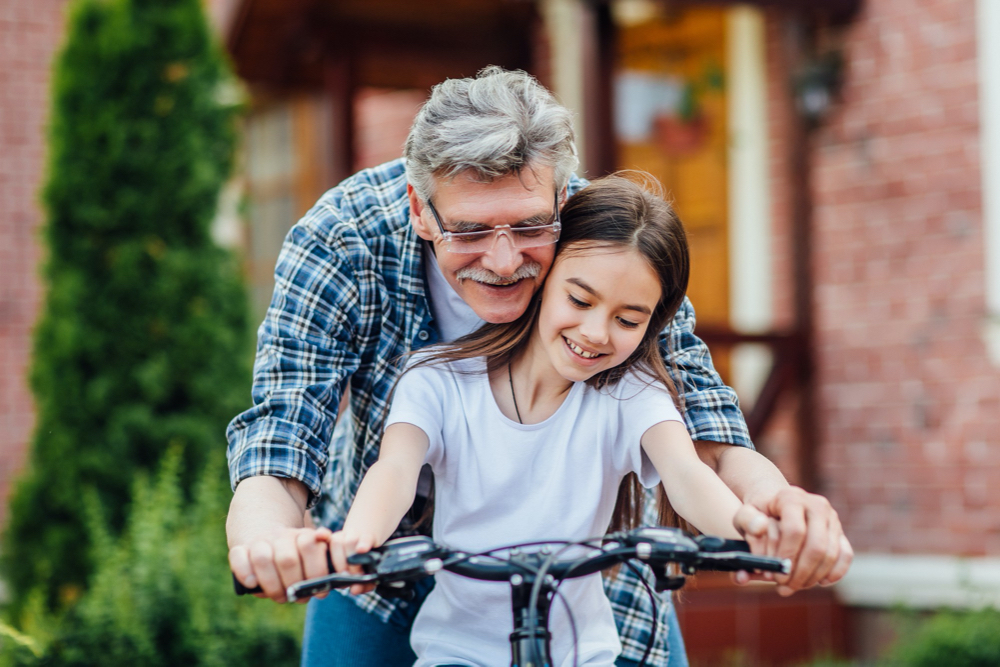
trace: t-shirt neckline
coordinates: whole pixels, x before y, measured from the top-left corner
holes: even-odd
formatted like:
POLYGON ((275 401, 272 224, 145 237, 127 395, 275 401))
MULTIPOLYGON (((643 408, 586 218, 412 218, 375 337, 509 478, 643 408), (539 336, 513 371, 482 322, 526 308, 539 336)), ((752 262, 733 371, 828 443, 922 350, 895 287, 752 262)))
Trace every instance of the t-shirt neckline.
POLYGON ((483 369, 481 380, 484 384, 484 388, 488 395, 490 408, 503 424, 520 431, 531 431, 543 428, 551 422, 557 419, 563 410, 568 409, 567 405, 574 399, 576 394, 585 383, 581 382, 573 382, 572 386, 560 405, 551 415, 541 422, 529 424, 523 424, 506 416, 500 408, 492 391, 489 380, 489 374, 486 368, 486 359, 481 358, 483 369))

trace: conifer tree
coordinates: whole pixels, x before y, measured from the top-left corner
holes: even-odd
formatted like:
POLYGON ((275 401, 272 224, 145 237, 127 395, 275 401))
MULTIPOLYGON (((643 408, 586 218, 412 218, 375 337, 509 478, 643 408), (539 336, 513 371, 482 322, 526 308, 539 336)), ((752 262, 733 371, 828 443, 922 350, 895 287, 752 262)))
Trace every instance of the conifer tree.
POLYGON ((47 183, 42 197, 47 211, 46 299, 35 335, 31 380, 36 402, 37 424, 26 471, 13 492, 3 543, 3 565, 15 612, 30 590, 41 588, 50 608, 75 598, 91 570, 83 498, 94 491, 114 529, 121 530, 136 473, 153 469, 169 447, 181 448, 190 480, 210 457, 222 457, 225 425, 245 401, 249 357, 246 298, 237 261, 213 242, 210 231, 221 187, 230 174, 233 161, 237 88, 197 0, 76 0, 71 6, 68 37, 54 69, 47 183))

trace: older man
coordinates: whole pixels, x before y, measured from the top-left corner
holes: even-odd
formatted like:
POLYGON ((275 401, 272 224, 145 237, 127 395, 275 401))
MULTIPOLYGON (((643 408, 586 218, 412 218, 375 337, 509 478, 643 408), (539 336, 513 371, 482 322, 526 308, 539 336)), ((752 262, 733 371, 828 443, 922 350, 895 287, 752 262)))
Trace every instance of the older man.
MULTIPOLYGON (((228 431, 231 479, 235 490, 227 526, 232 571, 246 586, 260 585, 268 598, 282 602, 287 585, 326 572, 325 546, 306 517, 307 508, 320 527, 339 528, 365 470, 376 460, 382 423, 401 355, 433 342, 453 340, 486 322, 506 322, 521 316, 552 264, 555 246, 520 243, 516 228, 544 220, 585 182, 572 176, 577 163, 570 113, 529 75, 489 67, 473 79, 449 80, 437 86, 415 120, 406 143, 405 159, 360 172, 326 193, 288 235, 277 264, 275 293, 260 332, 253 390, 255 406, 235 418, 228 431), (477 253, 452 253, 442 244, 442 233, 502 228, 513 232, 497 235, 491 249, 477 253), (349 402, 338 424, 342 396, 349 390, 349 402)), ((793 559, 794 572, 779 582, 783 593, 840 579, 853 557, 834 511, 824 498, 790 487, 774 466, 753 450, 733 391, 721 383, 703 343, 694 336, 694 310, 686 301, 662 341, 684 397, 686 422, 701 456, 745 502, 736 522, 758 545, 793 559), (781 526, 776 540, 772 529, 768 547, 768 526, 781 526)), ((348 598, 337 594, 310 602, 303 655, 305 665, 387 665, 412 663, 407 634, 417 604, 386 600, 372 594, 348 598)), ((637 663, 652 632, 656 635, 652 664, 686 664, 670 598, 664 598, 657 620, 642 585, 628 569, 607 584, 624 646, 619 666, 637 663)))

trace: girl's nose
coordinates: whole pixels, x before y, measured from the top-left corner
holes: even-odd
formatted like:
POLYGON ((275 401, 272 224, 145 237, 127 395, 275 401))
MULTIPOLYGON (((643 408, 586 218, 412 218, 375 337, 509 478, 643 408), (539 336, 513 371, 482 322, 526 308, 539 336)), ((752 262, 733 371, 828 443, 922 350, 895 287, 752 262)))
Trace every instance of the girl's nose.
POLYGON ((604 318, 594 314, 593 316, 585 318, 580 327, 581 334, 590 342, 596 345, 605 345, 608 341, 609 336, 607 323, 604 318))

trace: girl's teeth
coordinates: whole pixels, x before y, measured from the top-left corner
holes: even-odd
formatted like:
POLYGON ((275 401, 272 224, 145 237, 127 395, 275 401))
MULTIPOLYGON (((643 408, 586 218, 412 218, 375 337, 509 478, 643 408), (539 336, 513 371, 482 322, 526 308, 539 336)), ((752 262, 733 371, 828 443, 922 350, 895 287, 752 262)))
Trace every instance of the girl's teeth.
POLYGON ((574 352, 583 357, 588 359, 595 358, 600 355, 596 353, 591 353, 584 350, 567 339, 567 343, 574 352))

